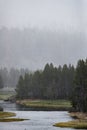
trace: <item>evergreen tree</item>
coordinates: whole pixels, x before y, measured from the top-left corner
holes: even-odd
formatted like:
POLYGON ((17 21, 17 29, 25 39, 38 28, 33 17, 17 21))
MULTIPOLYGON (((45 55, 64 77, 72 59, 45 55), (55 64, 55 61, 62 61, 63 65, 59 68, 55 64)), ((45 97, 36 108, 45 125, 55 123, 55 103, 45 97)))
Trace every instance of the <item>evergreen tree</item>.
POLYGON ((24 84, 24 80, 22 76, 20 76, 19 79, 16 90, 17 94, 17 96, 16 94, 17 98, 22 99, 24 98, 24 89, 25 91, 24 84))
POLYGON ((82 60, 79 60, 76 68, 75 81, 74 79, 75 87, 74 88, 72 101, 73 105, 77 111, 80 111, 87 112, 87 59, 86 61, 82 60))
POLYGON ((20 77, 17 85, 17 96, 24 98, 32 98, 49 99, 69 99, 71 95, 73 86, 73 79, 74 71, 74 67, 65 65, 64 64, 63 69, 60 65, 58 68, 54 67, 52 63, 50 64, 46 64, 43 71, 39 71, 39 70, 36 71, 32 74, 26 74, 22 77, 20 77))

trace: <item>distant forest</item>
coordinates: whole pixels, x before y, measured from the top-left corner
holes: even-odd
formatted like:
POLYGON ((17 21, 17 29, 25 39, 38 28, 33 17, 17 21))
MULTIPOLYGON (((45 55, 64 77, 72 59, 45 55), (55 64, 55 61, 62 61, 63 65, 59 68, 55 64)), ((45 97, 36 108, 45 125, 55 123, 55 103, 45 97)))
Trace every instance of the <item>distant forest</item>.
POLYGON ((18 82, 18 80, 21 74, 23 76, 26 74, 24 73, 29 73, 29 70, 27 69, 18 69, 12 68, 9 70, 6 68, 0 68, 0 88, 6 87, 4 88, 9 87, 15 88, 18 82))

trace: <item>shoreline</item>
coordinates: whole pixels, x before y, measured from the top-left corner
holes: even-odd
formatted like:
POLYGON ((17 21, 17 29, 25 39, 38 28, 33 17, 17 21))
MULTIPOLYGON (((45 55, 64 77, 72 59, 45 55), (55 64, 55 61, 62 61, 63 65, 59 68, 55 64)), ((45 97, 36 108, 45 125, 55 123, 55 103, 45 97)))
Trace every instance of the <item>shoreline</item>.
POLYGON ((0 122, 16 122, 21 121, 28 120, 30 119, 17 118, 15 118, 16 114, 13 112, 0 112, 0 122))
POLYGON ((37 100, 17 100, 16 103, 18 106, 23 108, 27 110, 27 109, 35 111, 35 110, 40 111, 71 111, 72 108, 70 102, 69 101, 61 100, 55 100, 57 101, 53 100, 41 100, 35 99, 37 100))
POLYGON ((58 127, 69 128, 82 129, 87 129, 87 113, 77 112, 73 112, 69 113, 72 118, 76 120, 66 122, 62 122, 54 124, 53 126, 58 127))

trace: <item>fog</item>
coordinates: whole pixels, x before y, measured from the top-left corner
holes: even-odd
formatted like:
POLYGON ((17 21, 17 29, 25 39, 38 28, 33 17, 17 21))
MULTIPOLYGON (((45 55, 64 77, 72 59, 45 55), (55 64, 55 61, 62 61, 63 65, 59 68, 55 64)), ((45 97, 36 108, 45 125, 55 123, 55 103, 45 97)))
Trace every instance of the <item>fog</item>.
POLYGON ((20 68, 28 68, 31 70, 42 69, 47 62, 49 63, 51 62, 56 66, 70 63, 76 65, 77 61, 78 60, 82 58, 86 58, 87 54, 87 37, 86 39, 87 31, 87 23, 86 25, 87 20, 87 16, 86 11, 87 13, 86 5, 87 7, 87 1, 85 0, 0 0, 0 66, 9 68, 13 67, 20 68))
POLYGON ((30 26, 34 26, 42 28, 42 27, 51 28, 59 28, 66 29, 70 28, 70 27, 75 29, 78 28, 79 25, 82 26, 81 23, 84 19, 85 17, 85 25, 87 21, 86 15, 87 16, 86 12, 87 10, 86 8, 87 2, 86 0, 0 0, 0 26, 4 26, 4 25, 8 27, 19 27, 21 28, 30 26))

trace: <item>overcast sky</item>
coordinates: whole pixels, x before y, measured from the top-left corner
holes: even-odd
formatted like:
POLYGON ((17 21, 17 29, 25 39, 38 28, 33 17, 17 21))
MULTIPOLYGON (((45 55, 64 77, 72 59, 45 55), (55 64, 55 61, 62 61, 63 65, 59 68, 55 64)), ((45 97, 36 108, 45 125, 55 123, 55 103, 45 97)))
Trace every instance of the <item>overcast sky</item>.
POLYGON ((79 25, 81 21, 84 16, 82 15, 87 15, 86 13, 87 9, 87 0, 0 0, 0 26, 2 26, 4 25, 8 27, 25 27, 29 26, 50 27, 51 29, 51 26, 56 28, 61 27, 63 28, 69 26, 69 27, 71 26, 75 27, 79 25))
MULTIPOLYGON (((10 29, 13 28, 19 28, 23 30, 25 28, 36 28, 33 30, 38 30, 38 28, 42 30, 43 30, 41 34, 41 39, 42 37, 41 43, 36 43, 39 41, 30 42, 29 43, 23 42, 18 46, 19 42, 12 43, 6 43, 6 40, 2 43, 2 40, 0 39, 0 43, 1 57, 0 55, 1 60, 0 61, 2 61, 0 66, 15 67, 22 67, 26 68, 27 67, 31 69, 34 69, 41 68, 48 62, 52 62, 56 65, 67 63, 68 64, 70 63, 75 64, 79 58, 86 58, 87 56, 87 41, 86 37, 87 23, 87 0, 0 0, 0 29, 4 26, 10 29), (45 30, 49 32, 50 32, 50 30, 54 32, 55 35, 59 35, 58 36, 52 38, 52 39, 49 37, 48 39, 43 37, 42 35, 45 30), (18 56, 17 55, 16 51, 21 49, 21 53, 24 52, 22 55, 18 56), (73 33, 72 39, 71 41, 69 37, 73 33), (64 36, 66 40, 61 42, 61 39, 64 39, 64 36), (28 54, 28 48, 31 48, 31 50, 28 54), (5 48, 2 53, 2 45, 3 43, 3 48, 5 48), (63 36, 62 38, 60 33, 62 32, 63 36), (14 43, 15 47, 13 48, 13 43, 14 43), (27 48, 27 52, 22 50, 26 50, 27 48), (51 43, 51 40, 55 40, 53 41, 51 43), (15 55, 13 54, 11 53, 15 53, 15 55)), ((33 39, 34 38, 39 37, 34 35, 33 39)), ((48 35, 50 36, 52 37, 52 35, 48 35)), ((2 36, 0 36, 1 39, 2 36)))

